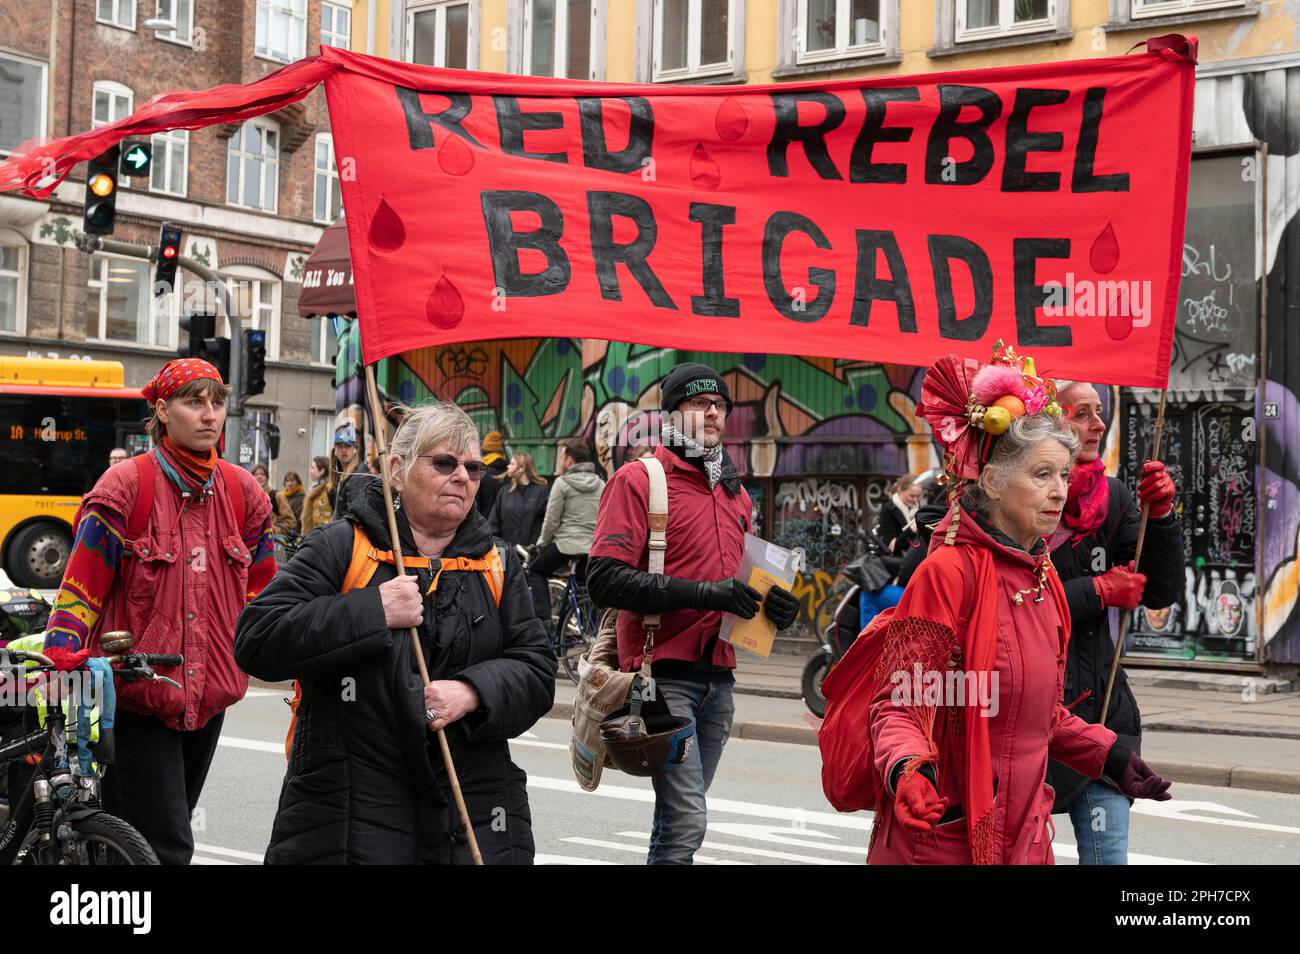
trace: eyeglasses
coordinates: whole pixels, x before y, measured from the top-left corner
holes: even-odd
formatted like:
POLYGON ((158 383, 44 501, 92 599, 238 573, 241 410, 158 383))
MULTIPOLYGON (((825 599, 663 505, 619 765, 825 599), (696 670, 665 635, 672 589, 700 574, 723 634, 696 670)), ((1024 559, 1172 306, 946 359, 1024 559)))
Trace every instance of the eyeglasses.
POLYGON ((487 465, 480 460, 461 461, 450 454, 440 454, 438 455, 420 455, 419 459, 428 461, 429 463, 439 475, 448 476, 453 475, 459 466, 463 466, 470 481, 479 482, 487 469, 487 465))
POLYGON ((706 412, 711 408, 716 409, 720 414, 725 415, 728 413, 728 402, 724 399, 713 400, 705 397, 698 396, 689 399, 688 405, 692 411, 699 412, 706 412))

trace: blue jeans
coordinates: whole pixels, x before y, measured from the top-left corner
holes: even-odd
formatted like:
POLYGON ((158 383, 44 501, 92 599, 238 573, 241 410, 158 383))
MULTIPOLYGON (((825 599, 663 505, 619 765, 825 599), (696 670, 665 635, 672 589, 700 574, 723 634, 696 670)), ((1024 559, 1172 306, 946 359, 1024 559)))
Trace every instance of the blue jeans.
POLYGON ((693 718, 696 724, 695 743, 681 763, 667 766, 652 778, 656 797, 647 864, 690 864, 703 841, 707 827, 706 793, 712 782, 724 747, 731 731, 734 715, 733 684, 655 678, 655 690, 674 715, 693 718))
POLYGON ((873 594, 863 590, 860 596, 860 629, 864 629, 878 613, 887 608, 898 605, 904 592, 902 587, 890 584, 873 594))
POLYGON ((1116 789, 1100 781, 1092 781, 1069 803, 1068 810, 1075 832, 1080 865, 1127 865, 1127 858, 1130 808, 1129 800, 1116 789))

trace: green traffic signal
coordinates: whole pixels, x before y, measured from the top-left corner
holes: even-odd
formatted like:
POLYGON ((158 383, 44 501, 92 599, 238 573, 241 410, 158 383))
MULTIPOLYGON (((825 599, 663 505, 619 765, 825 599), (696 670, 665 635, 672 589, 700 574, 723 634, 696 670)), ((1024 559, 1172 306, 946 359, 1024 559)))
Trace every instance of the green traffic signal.
POLYGON ((152 143, 148 140, 136 140, 130 139, 122 142, 121 167, 121 174, 133 177, 148 177, 151 171, 152 157, 152 143))

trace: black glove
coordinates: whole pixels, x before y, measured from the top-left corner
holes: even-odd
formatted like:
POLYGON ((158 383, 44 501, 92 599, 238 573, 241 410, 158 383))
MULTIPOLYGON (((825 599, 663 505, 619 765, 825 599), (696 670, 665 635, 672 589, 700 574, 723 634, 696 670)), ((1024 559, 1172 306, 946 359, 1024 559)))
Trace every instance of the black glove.
POLYGON ((1169 800, 1173 797, 1168 791, 1171 783, 1157 775, 1137 753, 1127 746, 1117 741, 1107 755, 1103 774, 1115 782, 1121 792, 1131 798, 1147 798, 1159 801, 1169 800))
POLYGON ((773 584, 768 591, 763 602, 764 611, 769 620, 773 622, 778 630, 782 630, 794 623, 799 607, 799 602, 788 590, 773 584))
POLYGON ((727 579, 714 582, 697 582, 694 605, 696 609, 731 613, 743 619, 751 619, 756 615, 762 602, 762 596, 751 587, 735 579, 727 579))

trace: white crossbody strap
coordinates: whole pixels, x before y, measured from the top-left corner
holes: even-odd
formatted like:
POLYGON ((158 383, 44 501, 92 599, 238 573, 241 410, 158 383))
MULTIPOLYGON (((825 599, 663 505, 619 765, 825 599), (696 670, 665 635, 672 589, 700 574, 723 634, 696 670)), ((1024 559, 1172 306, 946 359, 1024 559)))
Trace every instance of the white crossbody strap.
MULTIPOLYGON (((666 476, 661 461, 650 455, 638 459, 647 472, 649 480, 648 513, 649 538, 648 543, 648 573, 664 575, 666 547, 666 531, 668 523, 668 494, 666 476)), ((660 623, 660 614, 648 614, 643 617, 643 626, 647 632, 648 640, 660 623)))

